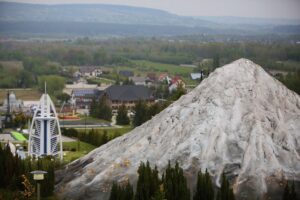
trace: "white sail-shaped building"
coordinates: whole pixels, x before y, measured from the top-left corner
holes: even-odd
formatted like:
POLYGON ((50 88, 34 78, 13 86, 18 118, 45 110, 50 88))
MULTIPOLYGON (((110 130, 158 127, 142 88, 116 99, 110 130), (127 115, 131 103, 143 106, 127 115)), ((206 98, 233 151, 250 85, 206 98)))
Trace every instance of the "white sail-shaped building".
POLYGON ((42 96, 40 100, 39 104, 34 114, 31 125, 29 135, 28 152, 29 156, 36 158, 40 157, 49 156, 59 157, 62 161, 63 155, 63 150, 62 145, 61 132, 58 117, 54 106, 51 100, 49 95, 45 92, 42 96))

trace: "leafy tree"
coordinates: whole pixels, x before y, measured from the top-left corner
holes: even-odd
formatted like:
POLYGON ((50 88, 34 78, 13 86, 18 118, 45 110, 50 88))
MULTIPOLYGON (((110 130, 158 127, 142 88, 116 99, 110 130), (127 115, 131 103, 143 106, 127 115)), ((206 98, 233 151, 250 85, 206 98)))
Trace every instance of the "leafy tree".
POLYGON ((129 118, 127 114, 127 109, 125 105, 121 105, 118 109, 116 120, 116 121, 118 125, 128 125, 130 122, 129 118))
POLYGON ((54 75, 51 75, 47 76, 41 76, 38 78, 38 82, 39 90, 42 92, 44 92, 45 88, 45 82, 47 86, 47 92, 48 94, 56 96, 57 94, 61 94, 64 87, 65 82, 63 77, 54 75))

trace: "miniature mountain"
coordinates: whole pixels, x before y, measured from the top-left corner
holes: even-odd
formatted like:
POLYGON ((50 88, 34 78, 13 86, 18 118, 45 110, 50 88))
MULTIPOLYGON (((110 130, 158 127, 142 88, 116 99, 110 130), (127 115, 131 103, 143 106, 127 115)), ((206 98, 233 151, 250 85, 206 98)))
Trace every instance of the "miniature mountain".
POLYGON ((191 189, 195 187, 197 171, 208 169, 217 187, 220 185, 220 176, 224 172, 233 185, 234 191, 238 199, 261 199, 267 195, 275 196, 282 193, 282 180, 289 180, 300 181, 300 97, 268 74, 259 66, 247 59, 240 59, 232 63, 217 69, 196 88, 176 101, 163 111, 144 124, 136 128, 129 133, 111 141, 70 164, 64 169, 57 172, 57 178, 56 193, 63 199, 108 199, 112 181, 129 181, 136 185, 137 175, 137 169, 141 161, 149 161, 152 165, 156 165, 161 172, 165 169, 169 161, 174 164, 177 160, 184 171, 191 189))

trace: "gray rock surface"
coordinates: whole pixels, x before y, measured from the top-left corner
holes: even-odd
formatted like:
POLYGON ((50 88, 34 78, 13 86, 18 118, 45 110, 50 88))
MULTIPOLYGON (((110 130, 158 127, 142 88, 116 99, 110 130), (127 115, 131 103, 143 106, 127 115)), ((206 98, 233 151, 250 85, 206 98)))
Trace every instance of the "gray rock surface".
POLYGON ((283 179, 300 180, 300 97, 270 76, 259 66, 246 59, 241 59, 217 69, 195 89, 175 102, 163 111, 144 124, 128 133, 96 149, 85 156, 69 164, 66 169, 57 172, 57 178, 56 193, 63 199, 108 199, 110 187, 113 180, 121 182, 130 180, 130 182, 135 184, 137 177, 137 169, 141 161, 149 161, 157 166, 160 171, 164 170, 169 160, 173 162, 178 161, 183 169, 190 185, 193 188, 197 171, 207 169, 213 177, 217 186, 220 182, 220 176, 224 171, 231 181, 235 192, 240 199, 261 199, 270 189, 279 190, 283 179))

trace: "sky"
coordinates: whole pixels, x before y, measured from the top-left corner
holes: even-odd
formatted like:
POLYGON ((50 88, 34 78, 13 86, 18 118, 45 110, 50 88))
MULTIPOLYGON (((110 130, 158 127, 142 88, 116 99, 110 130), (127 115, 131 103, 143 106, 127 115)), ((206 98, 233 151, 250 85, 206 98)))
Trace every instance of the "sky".
POLYGON ((53 4, 86 3, 113 4, 135 6, 153 8, 165 10, 175 14, 189 16, 235 16, 244 17, 267 18, 300 19, 300 0, 3 0, 6 1, 13 2, 53 4))

